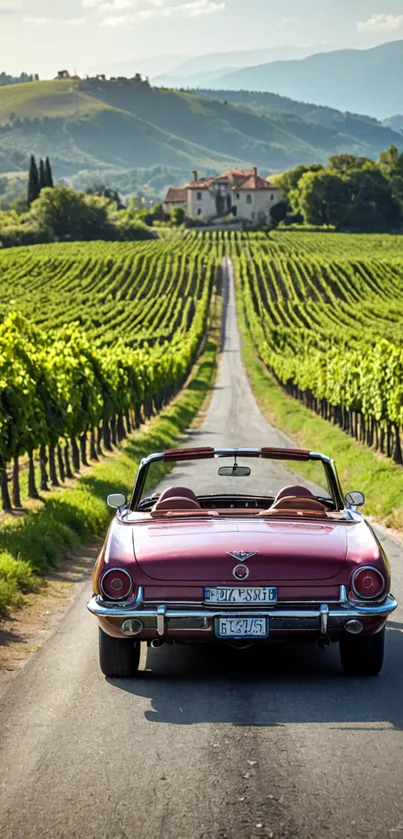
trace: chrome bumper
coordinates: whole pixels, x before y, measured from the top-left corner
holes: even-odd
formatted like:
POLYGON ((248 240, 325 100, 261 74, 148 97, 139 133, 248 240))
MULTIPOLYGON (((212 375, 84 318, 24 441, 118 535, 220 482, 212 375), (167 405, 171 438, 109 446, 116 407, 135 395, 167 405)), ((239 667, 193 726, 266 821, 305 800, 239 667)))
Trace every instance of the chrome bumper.
POLYGON ((233 617, 269 617, 272 631, 313 630, 320 631, 324 636, 329 631, 342 629, 348 620, 370 618, 386 619, 399 606, 391 594, 380 604, 369 604, 357 606, 346 599, 338 602, 320 604, 304 608, 298 607, 284 608, 281 604, 264 610, 258 609, 204 608, 198 603, 191 607, 185 604, 184 608, 173 608, 163 604, 150 607, 144 604, 141 590, 135 603, 127 604, 110 603, 99 596, 94 595, 86 607, 98 618, 120 618, 124 620, 135 618, 144 623, 144 629, 156 630, 158 636, 163 637, 168 631, 202 631, 211 629, 215 618, 228 616, 233 617))

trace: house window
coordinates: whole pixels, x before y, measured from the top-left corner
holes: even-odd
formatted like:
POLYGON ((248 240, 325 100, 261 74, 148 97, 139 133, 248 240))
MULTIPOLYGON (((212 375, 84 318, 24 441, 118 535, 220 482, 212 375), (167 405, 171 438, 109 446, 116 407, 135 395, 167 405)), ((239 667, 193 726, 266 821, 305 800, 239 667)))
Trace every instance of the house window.
POLYGON ((249 193, 246 197, 246 203, 248 204, 252 204, 252 195, 250 194, 249 193))
POLYGON ((197 201, 202 201, 202 194, 201 192, 197 192, 197 201))
POLYGON ((241 199, 240 198, 240 194, 239 191, 236 195, 237 200, 241 199))
POLYGON ((271 197, 271 201, 275 200, 274 199, 274 195, 272 192, 271 197))
POLYGON ((199 216, 203 213, 202 212, 201 208, 198 208, 197 213, 198 217, 199 216))

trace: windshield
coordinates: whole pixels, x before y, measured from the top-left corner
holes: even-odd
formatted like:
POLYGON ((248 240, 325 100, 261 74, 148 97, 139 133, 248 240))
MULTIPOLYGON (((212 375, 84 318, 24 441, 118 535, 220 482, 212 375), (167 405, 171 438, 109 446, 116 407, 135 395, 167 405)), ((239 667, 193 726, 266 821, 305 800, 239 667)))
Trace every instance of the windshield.
POLYGON ((150 464, 141 498, 142 502, 148 499, 156 493, 160 493, 169 487, 187 488, 193 491, 198 498, 227 496, 229 500, 238 496, 265 499, 274 499, 283 487, 299 485, 307 487, 315 496, 333 499, 323 461, 307 461, 273 460, 239 456, 236 460, 231 456, 211 459, 177 462, 173 466, 159 462, 150 464), (238 468, 234 470, 235 461, 238 468), (237 476, 239 472, 245 473, 237 476))

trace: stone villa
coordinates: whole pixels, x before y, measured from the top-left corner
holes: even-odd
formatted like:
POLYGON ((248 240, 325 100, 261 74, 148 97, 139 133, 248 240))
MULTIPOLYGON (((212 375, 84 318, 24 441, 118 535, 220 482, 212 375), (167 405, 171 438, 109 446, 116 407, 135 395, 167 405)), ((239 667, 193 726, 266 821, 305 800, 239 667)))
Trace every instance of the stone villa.
POLYGON ((183 207, 188 217, 207 222, 230 215, 234 218, 252 224, 264 224, 270 222, 270 212, 272 207, 282 199, 281 190, 274 184, 259 176, 257 168, 249 169, 232 169, 217 177, 199 178, 196 170, 193 174, 193 181, 187 184, 182 188, 169 188, 163 205, 165 213, 170 214, 175 207, 183 207))

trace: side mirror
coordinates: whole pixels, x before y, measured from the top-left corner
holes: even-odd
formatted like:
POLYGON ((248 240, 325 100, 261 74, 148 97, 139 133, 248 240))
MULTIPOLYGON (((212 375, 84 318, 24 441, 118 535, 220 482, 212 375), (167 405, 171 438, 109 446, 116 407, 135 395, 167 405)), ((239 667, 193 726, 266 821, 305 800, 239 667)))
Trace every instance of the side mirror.
POLYGON ((118 509, 126 505, 126 497, 120 493, 115 493, 117 494, 112 494, 108 496, 107 501, 108 506, 114 509, 118 509))
POLYGON ((348 507, 359 507, 365 505, 365 495, 358 491, 352 491, 347 494, 345 498, 346 503, 348 507))

